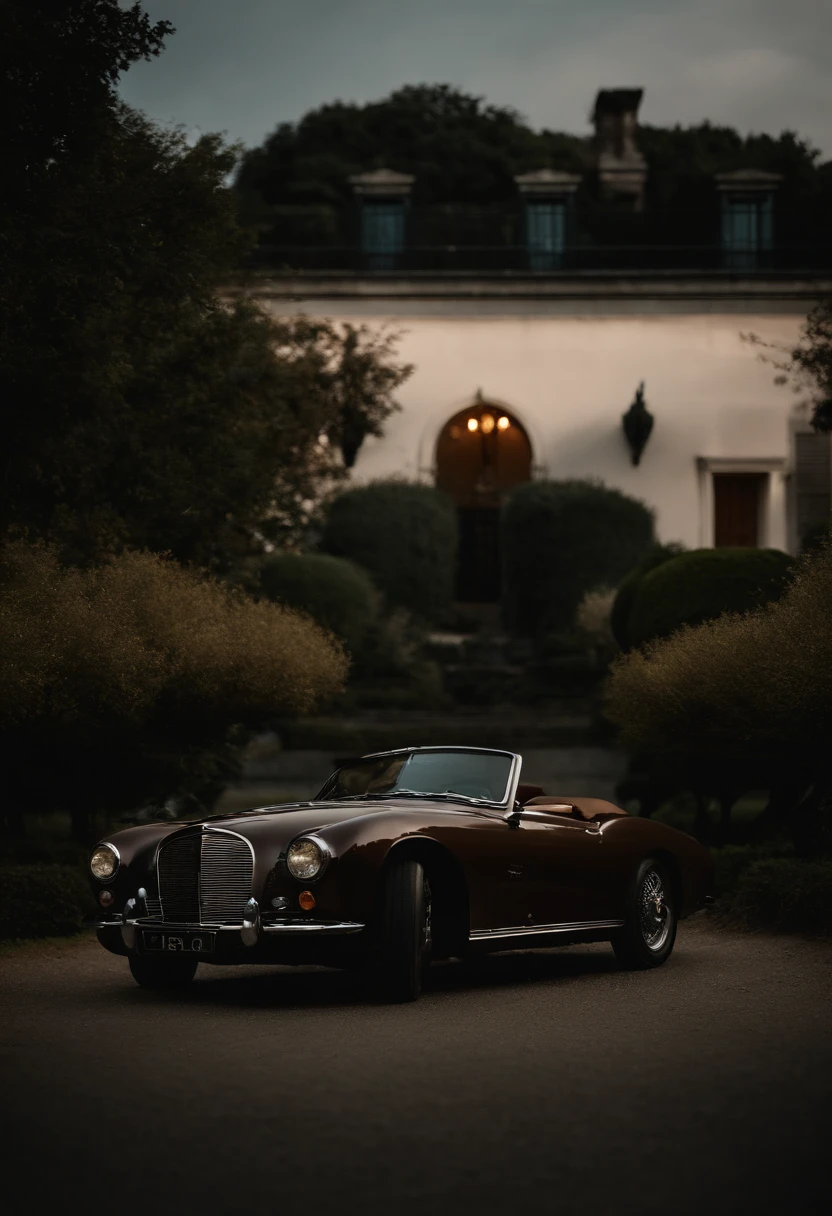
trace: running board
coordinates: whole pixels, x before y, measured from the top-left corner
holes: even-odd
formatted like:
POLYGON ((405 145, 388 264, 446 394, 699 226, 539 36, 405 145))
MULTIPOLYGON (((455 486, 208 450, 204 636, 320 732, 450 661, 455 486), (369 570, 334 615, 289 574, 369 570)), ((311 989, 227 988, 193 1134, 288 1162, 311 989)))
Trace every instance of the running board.
POLYGON ((519 926, 504 928, 475 930, 469 936, 469 942, 479 942, 526 936, 555 935, 567 935, 587 931, 613 930, 623 927, 624 920, 596 920, 558 924, 519 926))

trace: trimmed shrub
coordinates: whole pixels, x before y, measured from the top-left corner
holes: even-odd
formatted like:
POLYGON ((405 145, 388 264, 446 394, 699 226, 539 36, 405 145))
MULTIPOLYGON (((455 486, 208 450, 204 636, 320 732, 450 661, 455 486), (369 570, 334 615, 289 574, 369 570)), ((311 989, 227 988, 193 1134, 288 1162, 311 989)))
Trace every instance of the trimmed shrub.
POLYGON ((268 559, 260 570, 260 584, 269 599, 306 612, 312 619, 344 641, 352 654, 360 651, 377 616, 377 594, 369 575, 354 563, 346 559, 320 554, 281 554, 268 559))
POLYGON ((334 499, 327 512, 322 539, 322 548, 330 554, 350 559, 366 569, 391 606, 403 607, 429 621, 439 621, 447 614, 453 601, 458 530, 456 512, 450 498, 442 492, 426 485, 391 480, 375 482, 348 490, 334 499))
POLYGON ((724 900, 721 908, 746 927, 777 932, 797 932, 820 936, 832 935, 832 859, 808 862, 784 858, 755 861, 741 872, 735 892, 724 900))
POLYGON ((652 571, 683 552, 685 548, 680 544, 656 544, 643 560, 628 573, 618 586, 610 617, 610 626, 615 640, 622 651, 630 649, 629 626, 630 618, 637 590, 645 576, 652 571))
POLYGON ((613 586, 646 555, 654 541, 654 515, 644 503, 594 481, 533 482, 516 488, 503 508, 503 610, 506 626, 519 634, 538 637, 547 632, 572 628, 578 606, 586 592, 601 585, 613 586))
POLYGON ((0 865, 0 939, 30 938, 71 935, 81 930, 83 917, 94 910, 95 905, 87 882, 80 868, 63 865, 42 864, 38 865, 0 865))
POLYGON ((745 612, 781 598, 795 561, 790 556, 776 549, 726 548, 704 549, 682 553, 645 574, 637 583, 626 630, 629 646, 640 646, 651 640, 668 637, 683 625, 697 625, 727 613, 745 612))
MULTIPOLYGON (((677 756, 692 773, 720 767, 725 773, 754 774, 753 789, 795 788, 794 800, 784 803, 781 815, 790 814, 793 841, 803 849, 810 812, 805 803, 796 812, 797 798, 812 784, 817 795, 830 796, 829 742, 832 728, 832 548, 801 561, 781 598, 746 614, 727 614, 701 625, 684 627, 670 638, 649 643, 614 662, 607 688, 607 716, 620 728, 622 744, 633 754, 677 756)), ((647 576, 652 579, 689 554, 647 576)))

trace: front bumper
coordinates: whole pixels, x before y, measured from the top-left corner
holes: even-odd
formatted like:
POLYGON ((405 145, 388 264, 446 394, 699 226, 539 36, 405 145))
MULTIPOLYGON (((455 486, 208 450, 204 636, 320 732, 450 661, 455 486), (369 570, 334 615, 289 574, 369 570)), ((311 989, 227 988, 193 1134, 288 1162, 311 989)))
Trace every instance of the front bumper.
POLYGON ((300 920, 287 917, 268 916, 265 920, 261 918, 257 901, 251 899, 246 906, 241 922, 233 924, 190 922, 173 922, 150 916, 135 916, 135 901, 129 900, 124 913, 106 917, 89 917, 84 922, 85 926, 100 931, 119 930, 124 947, 129 951, 136 950, 137 934, 144 929, 151 929, 157 932, 212 932, 229 945, 240 945, 250 949, 265 941, 285 939, 299 940, 309 936, 343 936, 359 933, 365 929, 365 923, 336 920, 300 920))

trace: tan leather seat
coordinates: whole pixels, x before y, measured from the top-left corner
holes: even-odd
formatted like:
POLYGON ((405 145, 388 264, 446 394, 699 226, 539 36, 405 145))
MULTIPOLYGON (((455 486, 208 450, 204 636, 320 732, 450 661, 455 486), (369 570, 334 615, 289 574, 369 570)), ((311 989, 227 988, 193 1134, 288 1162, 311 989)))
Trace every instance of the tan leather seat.
POLYGON ((626 816, 627 812, 608 801, 600 799, 580 797, 576 799, 572 797, 558 797, 551 795, 542 795, 528 800, 523 806, 529 809, 549 810, 553 813, 571 814, 578 818, 589 821, 604 816, 626 816))

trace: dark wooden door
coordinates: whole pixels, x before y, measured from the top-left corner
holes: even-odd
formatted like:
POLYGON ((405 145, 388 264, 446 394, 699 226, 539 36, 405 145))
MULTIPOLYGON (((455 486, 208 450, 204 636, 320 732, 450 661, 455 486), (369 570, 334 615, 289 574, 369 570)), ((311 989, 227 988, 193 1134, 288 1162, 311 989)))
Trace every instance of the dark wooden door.
POLYGON ((493 603, 499 600, 501 584, 501 560, 499 527, 500 519, 499 507, 460 507, 458 511, 459 525, 459 544, 456 595, 458 601, 466 603, 493 603))
POLYGON ((716 547, 730 546, 757 547, 760 542, 760 520, 765 480, 765 474, 747 473, 714 473, 714 543, 716 547))

